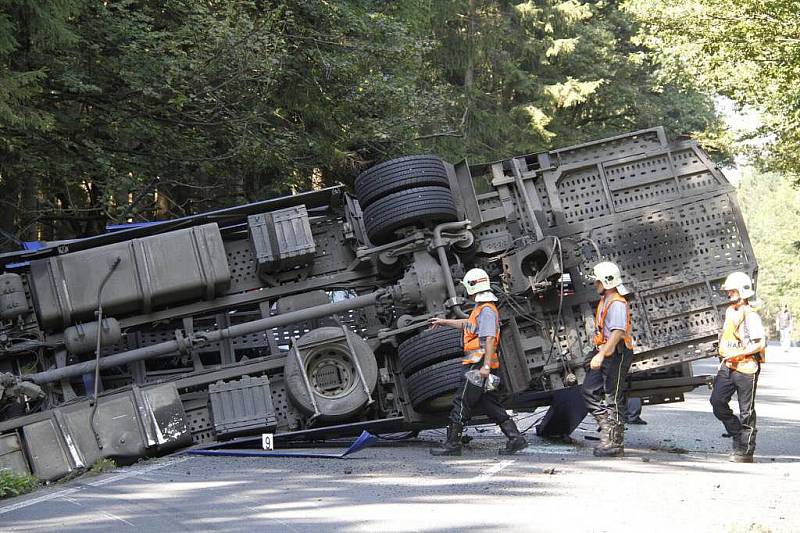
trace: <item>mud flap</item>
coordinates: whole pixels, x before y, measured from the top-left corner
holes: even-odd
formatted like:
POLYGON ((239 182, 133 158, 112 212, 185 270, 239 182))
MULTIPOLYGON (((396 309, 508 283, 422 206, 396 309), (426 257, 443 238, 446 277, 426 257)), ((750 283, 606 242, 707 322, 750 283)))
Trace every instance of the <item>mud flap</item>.
POLYGON ((536 426, 537 435, 543 437, 556 438, 570 435, 584 419, 588 413, 583 397, 582 387, 575 386, 568 388, 554 391, 551 404, 541 423, 536 426))

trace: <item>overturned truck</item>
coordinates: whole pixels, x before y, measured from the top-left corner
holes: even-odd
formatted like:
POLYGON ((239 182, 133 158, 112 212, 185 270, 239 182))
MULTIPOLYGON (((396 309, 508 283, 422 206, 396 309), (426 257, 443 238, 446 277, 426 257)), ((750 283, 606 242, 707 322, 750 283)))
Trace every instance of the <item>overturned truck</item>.
POLYGON ((471 266, 489 271, 499 300, 502 327, 501 376, 507 406, 522 412, 550 406, 539 434, 569 434, 579 422, 574 406, 592 336, 596 294, 584 274, 603 258, 619 264, 630 290, 636 353, 627 393, 653 404, 683 400, 683 393, 707 382, 704 376, 692 376, 690 361, 712 355, 725 303, 718 286, 729 271, 741 270, 755 276, 756 264, 732 186, 693 140, 668 141, 660 127, 570 147, 481 165, 449 164, 434 156, 411 156, 378 164, 357 177, 354 196, 341 187, 323 189, 0 256, 0 465, 51 481, 106 457, 125 462, 186 447, 268 432, 280 437, 325 438, 359 431, 406 432, 443 425, 450 400, 462 374, 460 334, 447 328, 427 329, 427 320, 434 316, 463 317, 467 306, 456 282, 471 266))

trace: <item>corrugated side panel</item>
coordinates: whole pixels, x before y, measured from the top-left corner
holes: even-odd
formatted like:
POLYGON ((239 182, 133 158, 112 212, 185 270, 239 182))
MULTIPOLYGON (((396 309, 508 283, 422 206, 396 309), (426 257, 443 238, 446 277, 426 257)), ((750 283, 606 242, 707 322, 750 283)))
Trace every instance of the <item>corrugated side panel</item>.
POLYGON ((278 425, 272 402, 269 380, 266 376, 260 377, 243 376, 241 380, 226 382, 218 382, 209 386, 209 393, 215 432, 220 436, 236 434, 256 430, 268 430, 273 429, 278 425))

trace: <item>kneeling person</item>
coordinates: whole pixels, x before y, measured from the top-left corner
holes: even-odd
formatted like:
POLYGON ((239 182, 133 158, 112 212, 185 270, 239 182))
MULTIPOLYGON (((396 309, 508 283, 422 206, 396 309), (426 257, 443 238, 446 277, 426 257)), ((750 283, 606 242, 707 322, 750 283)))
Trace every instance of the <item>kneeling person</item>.
MULTIPOLYGON (((479 369, 480 377, 484 380, 488 379, 491 373, 499 368, 499 360, 497 353, 500 336, 499 313, 494 303, 498 300, 491 290, 488 274, 481 269, 471 269, 465 276, 462 282, 471 298, 476 304, 468 319, 449 319, 435 318, 430 320, 433 327, 444 326, 463 330, 464 361, 465 371, 479 369)), ((506 447, 500 450, 500 454, 512 454, 528 446, 526 440, 501 404, 497 392, 489 391, 467 379, 465 375, 454 397, 447 433, 447 438, 442 448, 430 450, 433 455, 461 455, 463 427, 472 417, 473 409, 478 408, 494 422, 498 424, 508 440, 506 447)))

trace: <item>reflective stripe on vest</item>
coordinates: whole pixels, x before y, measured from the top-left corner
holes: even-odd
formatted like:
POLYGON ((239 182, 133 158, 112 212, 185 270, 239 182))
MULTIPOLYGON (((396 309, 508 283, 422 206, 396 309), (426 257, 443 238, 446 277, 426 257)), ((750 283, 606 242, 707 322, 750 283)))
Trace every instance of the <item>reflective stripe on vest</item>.
POLYGON ((742 350, 744 347, 741 337, 739 335, 739 329, 745 322, 746 318, 749 313, 753 312, 748 305, 743 309, 741 319, 737 320, 728 317, 726 312, 726 317, 719 340, 719 354, 724 360, 724 364, 729 368, 747 374, 755 374, 759 368, 759 363, 765 362, 765 351, 762 349, 757 358, 753 355, 739 356, 726 358, 726 354, 734 353, 742 350))
POLYGON ((634 346, 631 333, 632 329, 632 323, 630 306, 626 299, 618 293, 614 293, 609 297, 604 296, 598 304, 595 316, 595 321, 596 333, 594 339, 595 346, 598 347, 606 343, 608 339, 604 335, 604 331, 605 320, 612 302, 621 302, 625 304, 627 316, 625 330, 625 335, 623 339, 626 347, 632 350, 634 346))
POLYGON ((490 362, 490 366, 493 370, 499 368, 499 360, 497 352, 500 339, 500 331, 499 314, 496 306, 492 303, 482 303, 475 306, 468 318, 468 322, 463 329, 463 345, 465 357, 462 362, 464 364, 475 364, 481 362, 485 354, 485 350, 481 347, 478 335, 478 317, 481 311, 487 307, 493 310, 495 314, 496 326, 496 333, 493 339, 495 350, 490 362))

